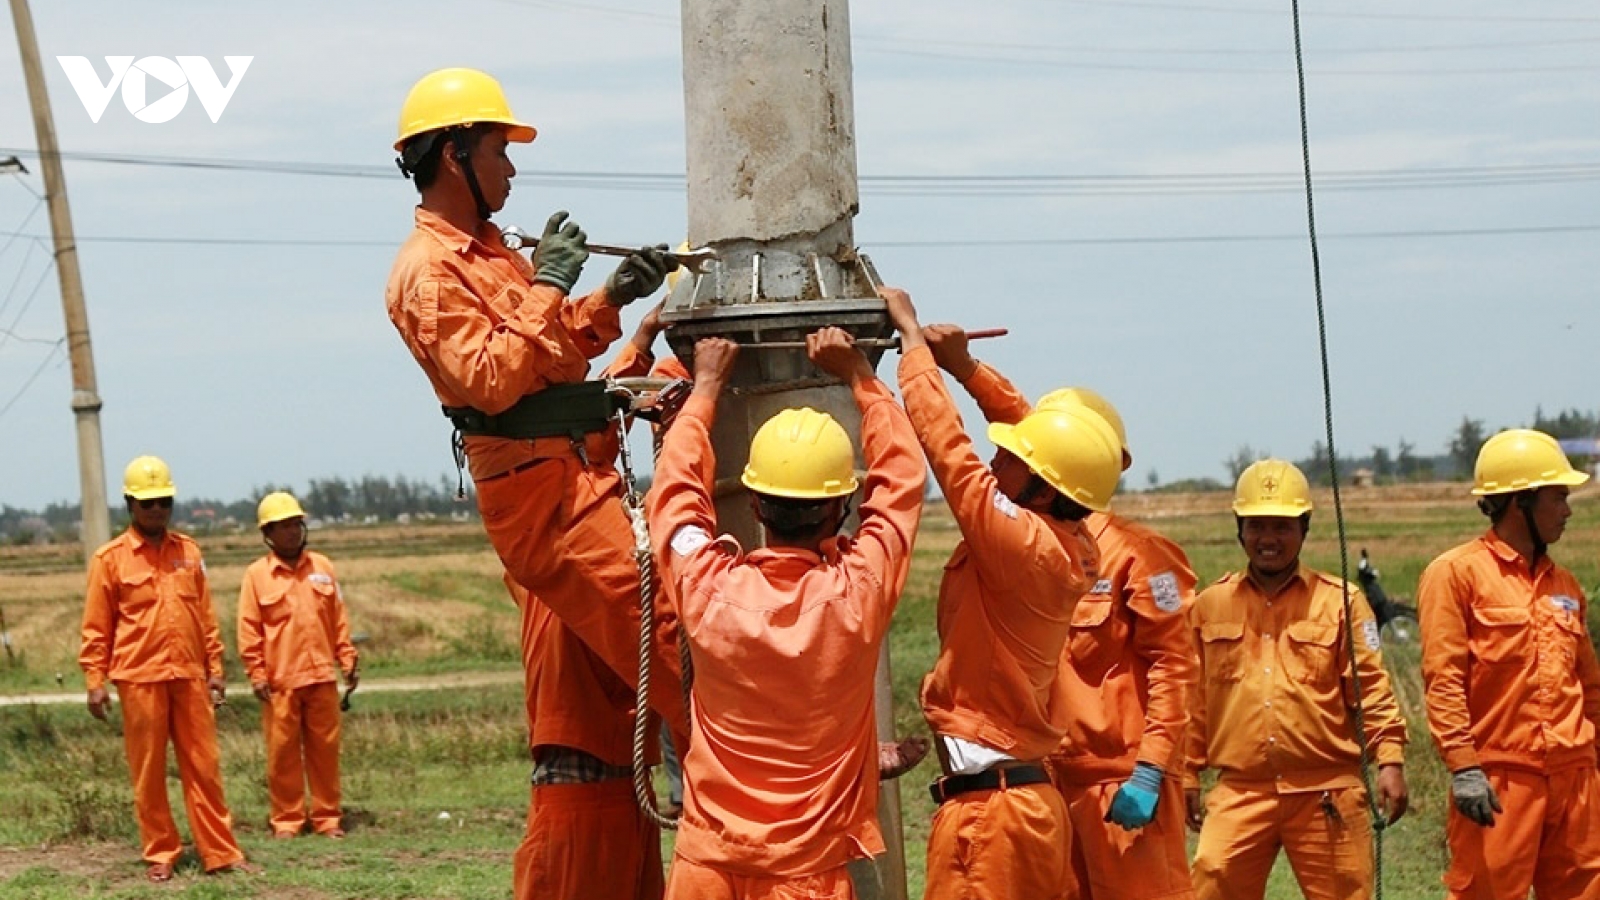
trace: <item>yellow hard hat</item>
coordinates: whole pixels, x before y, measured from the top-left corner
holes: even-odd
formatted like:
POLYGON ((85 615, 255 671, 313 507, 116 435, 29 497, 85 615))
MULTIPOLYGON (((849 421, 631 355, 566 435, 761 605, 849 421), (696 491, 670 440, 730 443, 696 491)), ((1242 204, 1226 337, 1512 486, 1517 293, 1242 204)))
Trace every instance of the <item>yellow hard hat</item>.
POLYGON ((1073 405, 1085 407, 1098 414, 1111 426, 1117 437, 1123 457, 1122 467, 1124 471, 1131 467, 1133 459, 1128 444, 1124 422, 1115 407, 1102 395, 1090 389, 1079 387, 1068 387, 1052 391, 1041 397, 1036 405, 1035 409, 1052 408, 1073 405))
POLYGON ((1233 511, 1238 517, 1286 517, 1297 518, 1312 511, 1314 507, 1308 479, 1293 463, 1277 459, 1265 459, 1253 463, 1242 472, 1237 481, 1233 511))
POLYGON ((748 461, 740 480, 749 489, 763 494, 798 499, 824 499, 849 495, 857 489, 858 483, 854 467, 854 449, 846 430, 828 414, 809 408, 792 408, 781 411, 762 425, 751 441, 748 461))
POLYGON ((536 128, 517 119, 511 112, 503 91, 497 80, 482 71, 464 68, 446 68, 425 75, 411 89, 403 105, 399 120, 399 130, 394 149, 398 151, 413 137, 433 130, 477 123, 499 123, 507 126, 507 140, 513 142, 531 142, 536 136, 536 128))
POLYGON ((296 498, 286 492, 278 491, 267 494, 258 504, 258 529, 272 523, 306 515, 296 498))
POLYGON ((1476 461, 1472 494, 1481 496, 1508 493, 1554 485, 1576 486, 1585 483, 1591 476, 1573 468, 1558 442, 1548 434, 1530 429, 1509 429, 1495 434, 1483 444, 1476 461))
POLYGON ((1069 499, 1092 510, 1104 512, 1108 507, 1122 472, 1120 445, 1110 424, 1098 414, 1080 404, 1037 409, 1015 424, 991 423, 987 432, 991 442, 1018 457, 1037 475, 1069 499))
MULTIPOLYGON (((666 291, 669 295, 675 288, 677 283, 685 269, 680 265, 667 274, 665 279, 666 291)), ((679 254, 683 254, 687 253, 692 249, 689 243, 686 239, 675 249, 674 253, 679 254)))
POLYGON ((174 497, 176 492, 168 465, 158 457, 146 455, 135 458, 125 467, 123 494, 138 500, 143 500, 167 497, 174 497))

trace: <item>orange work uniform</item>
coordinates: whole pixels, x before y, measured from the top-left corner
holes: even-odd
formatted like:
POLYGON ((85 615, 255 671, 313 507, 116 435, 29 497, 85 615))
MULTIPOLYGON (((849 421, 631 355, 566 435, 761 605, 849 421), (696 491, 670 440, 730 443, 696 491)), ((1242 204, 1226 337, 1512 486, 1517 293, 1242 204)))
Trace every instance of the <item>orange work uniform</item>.
MULTIPOLYGON (((445 407, 470 407, 494 415, 548 386, 584 380, 592 360, 621 335, 619 310, 608 302, 604 288, 570 303, 561 289, 533 281, 533 269, 526 257, 502 247, 496 227, 484 221, 477 235, 467 235, 427 209, 417 209, 414 231, 398 254, 386 291, 389 316, 445 407)), ((613 427, 577 442, 565 437, 519 440, 482 436, 465 437, 465 450, 486 531, 508 573, 548 605, 608 666, 630 684, 636 684, 640 588, 631 527, 621 504, 622 482, 613 465, 619 435, 613 427)), ((652 673, 651 705, 677 734, 686 734, 686 721, 667 601, 658 595, 657 655, 652 673)), ((613 370, 647 371, 649 359, 627 343, 613 370)))
MULTIPOLYGON (((1192 869, 1196 895, 1200 899, 1260 900, 1280 846, 1286 850, 1302 891, 1311 900, 1370 897, 1373 885, 1371 828, 1351 710, 1358 697, 1352 677, 1340 578, 1303 567, 1269 597, 1248 574, 1230 573, 1200 593, 1189 615, 1200 651, 1201 672, 1192 700, 1185 787, 1198 788, 1198 773, 1209 766, 1220 770, 1220 783, 1211 791, 1192 869)), ((1350 587, 1359 693, 1369 754, 1378 765, 1403 764, 1406 729, 1382 662, 1377 624, 1363 595, 1350 587)))
MULTIPOLYGON (((664 890, 659 829, 641 813, 634 796, 631 775, 634 692, 539 600, 506 575, 506 585, 521 612, 525 697, 530 749, 537 763, 530 795, 525 835, 513 858, 513 887, 516 900, 660 900, 664 890)), ((653 741, 647 747, 647 762, 655 762, 653 741)))
POLYGON ((715 537, 715 459, 710 435, 716 407, 710 399, 691 395, 666 435, 649 501, 649 522, 664 580, 672 585, 694 664, 693 707, 694 741, 684 758, 685 801, 666 895, 671 900, 739 900, 793 895, 843 900, 854 896, 845 866, 885 850, 876 819, 878 758, 874 711, 874 675, 881 645, 906 578, 922 503, 924 469, 909 422, 884 384, 875 378, 858 380, 852 392, 861 413, 862 450, 867 470, 856 535, 828 538, 819 554, 790 546, 744 552, 730 536, 715 537))
MULTIPOLYGON (((922 683, 921 704, 949 774, 967 775, 1004 768, 1010 760, 1039 763, 1060 745, 1073 712, 1055 702, 1057 674, 1077 603, 1093 584, 1099 555, 1083 523, 1062 522, 1021 509, 1001 492, 993 475, 976 454, 929 349, 918 348, 902 356, 898 376, 908 415, 964 538, 946 565, 938 602, 939 658, 922 683), (970 772, 950 761, 947 740, 952 738, 983 749, 992 758, 970 772)), ((925 898, 1059 898, 1066 891, 1069 826, 1063 797, 1047 782, 976 790, 948 796, 936 811, 929 839, 925 898)), ((982 365, 967 382, 991 421, 1019 422, 1030 410, 1026 401, 993 370, 982 365), (990 382, 976 388, 975 378, 990 382)))
POLYGON ((1504 809, 1491 832, 1464 817, 1452 805, 1446 829, 1453 859, 1444 879, 1452 898, 1525 897, 1531 887, 1541 900, 1600 897, 1600 780, 1595 743, 1600 732, 1600 668, 1586 623, 1587 600, 1574 575, 1543 555, 1534 568, 1492 530, 1480 538, 1445 552, 1426 569, 1418 586, 1427 710, 1433 739, 1451 772, 1481 766, 1504 809))
POLYGON ((1191 897, 1181 779, 1184 732, 1189 722, 1188 701, 1199 674, 1187 612, 1193 602, 1196 578, 1181 548, 1143 525, 1113 514, 1094 513, 1085 521, 1100 550, 1099 581, 1077 605, 1057 684, 1057 703, 1072 712, 1065 738, 1050 758, 1051 770, 1068 806, 1071 823, 1074 896, 1097 900, 1148 900, 1191 897), (1171 774, 1163 782, 1155 819, 1133 832, 1107 821, 1113 797, 1139 761, 1171 774))
POLYGON ((170 738, 175 751, 191 830, 206 871, 227 867, 245 859, 234 837, 221 779, 214 713, 206 678, 221 677, 223 648, 199 546, 189 537, 169 530, 160 542, 152 542, 132 527, 97 550, 90 564, 79 661, 90 691, 114 683, 123 712, 124 743, 133 785, 144 860, 152 865, 174 865, 181 854, 181 842, 166 793, 167 744, 170 738))
POLYGON ((307 781, 310 789, 309 820, 318 834, 341 830, 341 794, 339 768, 341 718, 337 673, 349 678, 358 666, 358 655, 350 639, 348 616, 331 562, 322 554, 305 549, 292 563, 271 552, 249 565, 242 581, 237 614, 237 648, 251 684, 268 683, 272 694, 261 710, 266 743, 270 826, 275 833, 299 834, 307 822, 307 781))

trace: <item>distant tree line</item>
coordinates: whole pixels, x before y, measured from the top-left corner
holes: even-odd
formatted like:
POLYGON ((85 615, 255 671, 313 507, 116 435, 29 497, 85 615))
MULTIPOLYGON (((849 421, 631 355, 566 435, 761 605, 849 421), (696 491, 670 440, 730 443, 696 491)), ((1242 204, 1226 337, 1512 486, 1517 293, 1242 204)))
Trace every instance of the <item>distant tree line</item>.
MULTIPOLYGON (((457 478, 443 475, 437 481, 368 475, 357 479, 334 477, 311 479, 302 491, 286 485, 270 484, 253 487, 248 496, 231 500, 177 497, 173 520, 179 530, 206 532, 254 528, 258 500, 272 491, 285 490, 295 495, 312 519, 322 522, 390 522, 407 518, 476 517, 476 499, 470 479, 465 482, 466 499, 457 500, 457 478)), ((53 503, 37 511, 0 504, 0 542, 13 544, 76 540, 80 522, 79 504, 53 503)), ((119 496, 110 506, 114 531, 125 527, 129 518, 119 496)))

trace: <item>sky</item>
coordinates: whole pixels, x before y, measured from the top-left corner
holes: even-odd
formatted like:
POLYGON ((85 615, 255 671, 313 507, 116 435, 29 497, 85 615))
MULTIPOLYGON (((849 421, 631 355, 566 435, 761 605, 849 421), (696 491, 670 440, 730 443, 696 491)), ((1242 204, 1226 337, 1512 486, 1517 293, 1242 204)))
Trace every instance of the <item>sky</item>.
MULTIPOLYGON (((658 0, 490 0, 240 4, 139 0, 116 3, 32 2, 66 174, 98 373, 109 496, 117 497, 123 463, 146 452, 167 458, 182 495, 236 500, 263 484, 378 473, 434 480, 451 470, 447 422, 385 315, 382 290, 396 250, 410 229, 414 189, 389 168, 399 106, 412 82, 435 67, 470 66, 493 72, 539 140, 511 150, 520 173, 501 222, 535 230, 554 209, 566 209, 600 243, 679 242, 685 230, 683 97, 678 6, 658 0), (88 56, 103 80, 114 56, 204 56, 226 82, 225 55, 254 57, 216 123, 193 95, 170 122, 140 122, 117 95, 93 123, 56 56, 88 56), (149 164, 177 160, 278 162, 330 175, 149 164), (141 163, 106 163, 73 156, 111 155, 141 163)), ((1323 409, 1290 4, 1250 0, 859 0, 850 8, 860 208, 854 235, 886 281, 909 289, 924 320, 1011 331, 974 348, 1032 396, 1069 383, 1095 387, 1121 408, 1134 456, 1130 484, 1227 475, 1224 463, 1240 446, 1300 458, 1322 437, 1323 409)), ((1527 424, 1535 409, 1592 408, 1600 361, 1595 268, 1600 259, 1600 12, 1578 0, 1516 5, 1465 0, 1313 1, 1300 4, 1310 142, 1338 450, 1348 456, 1409 440, 1421 454, 1439 453, 1465 414, 1497 427, 1527 424)), ((16 43, 0 39, 0 158, 16 153, 34 174, 0 176, 0 504, 31 508, 78 497, 70 373, 34 135, 16 43)), ((593 256, 578 289, 599 286, 612 264, 593 256)))

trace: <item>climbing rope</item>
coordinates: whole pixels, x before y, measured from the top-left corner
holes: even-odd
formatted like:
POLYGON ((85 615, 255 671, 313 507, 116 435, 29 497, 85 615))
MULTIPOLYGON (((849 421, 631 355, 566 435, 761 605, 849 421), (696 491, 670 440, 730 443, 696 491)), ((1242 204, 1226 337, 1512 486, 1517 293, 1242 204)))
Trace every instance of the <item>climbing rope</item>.
POLYGON ((1325 311, 1315 219, 1307 108, 1307 97, 1298 0, 1291 0, 1304 184, 1315 298, 1323 397, 1325 434, 1338 538, 1346 649, 1349 659, 1354 699, 1351 705, 1353 730, 1358 747, 1362 780, 1368 796, 1368 813, 1372 823, 1374 859, 1374 888, 1376 900, 1383 900, 1383 831, 1386 826, 1373 783, 1364 716, 1362 687, 1356 656, 1352 601, 1348 579, 1349 569, 1346 527, 1344 518, 1334 434, 1331 383, 1325 311))

